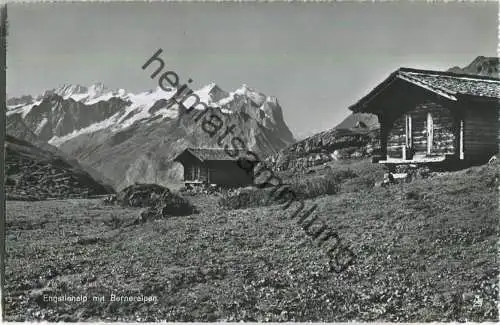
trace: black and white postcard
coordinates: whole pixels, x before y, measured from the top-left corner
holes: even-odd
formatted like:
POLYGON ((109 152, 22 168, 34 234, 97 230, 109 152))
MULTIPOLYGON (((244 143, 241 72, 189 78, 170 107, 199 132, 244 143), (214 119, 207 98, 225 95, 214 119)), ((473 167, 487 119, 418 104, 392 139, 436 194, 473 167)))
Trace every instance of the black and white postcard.
POLYGON ((49 2, 9 3, 1 8, 1 137, 5 149, 1 152, 2 252, 2 317, 8 322, 350 322, 495 322, 499 321, 498 206, 499 89, 498 2, 222 2, 49 2))

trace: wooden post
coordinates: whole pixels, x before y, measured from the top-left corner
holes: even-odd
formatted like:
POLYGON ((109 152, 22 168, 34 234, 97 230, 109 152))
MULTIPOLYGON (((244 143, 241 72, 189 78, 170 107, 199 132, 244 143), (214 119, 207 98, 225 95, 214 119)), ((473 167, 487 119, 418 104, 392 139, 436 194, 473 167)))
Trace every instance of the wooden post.
POLYGON ((405 142, 406 148, 409 144, 409 117, 407 113, 405 116, 405 142))
POLYGON ((411 148, 412 148, 412 118, 410 114, 408 115, 409 131, 409 140, 408 147, 411 148))
POLYGON ((407 155, 406 149, 411 149, 412 147, 412 118, 410 114, 406 114, 405 123, 406 127, 405 142, 406 145, 404 149, 403 155, 403 159, 407 160, 406 159, 407 155))
POLYGON ((432 116, 430 112, 428 112, 427 115, 427 154, 430 155, 431 153, 433 141, 433 121, 432 116))
POLYGON ((463 139, 464 135, 464 121, 462 118, 460 121, 460 126, 459 143, 459 150, 460 160, 463 160, 464 158, 464 143, 463 139))

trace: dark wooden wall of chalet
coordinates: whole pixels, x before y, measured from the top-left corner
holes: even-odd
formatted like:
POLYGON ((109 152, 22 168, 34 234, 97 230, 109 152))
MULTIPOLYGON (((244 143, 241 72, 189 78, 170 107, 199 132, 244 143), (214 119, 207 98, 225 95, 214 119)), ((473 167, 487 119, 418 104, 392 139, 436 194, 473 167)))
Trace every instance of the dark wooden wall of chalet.
POLYGON ((181 163, 183 167, 184 179, 185 181, 192 180, 191 177, 191 168, 198 163, 199 163, 196 159, 189 154, 184 153, 182 156, 182 158, 181 163))
POLYGON ((253 178, 251 174, 247 174, 246 170, 239 167, 235 162, 229 161, 213 161, 208 163, 208 166, 210 174, 210 183, 222 185, 234 186, 239 185, 249 185, 253 183, 253 178))
POLYGON ((199 180, 202 181, 208 181, 208 172, 207 168, 204 164, 196 163, 187 163, 183 165, 184 167, 184 180, 187 181, 199 180), (196 179, 192 176, 194 175, 192 169, 196 169, 194 168, 200 168, 200 172, 199 175, 196 179))
POLYGON ((415 155, 422 156, 427 156, 427 113, 430 112, 433 119, 433 142, 431 150, 431 156, 442 156, 446 154, 454 154, 456 150, 457 123, 453 113, 447 106, 445 102, 430 98, 430 99, 421 98, 421 99, 415 99, 416 102, 410 104, 406 111, 401 111, 401 115, 397 117, 388 131, 387 140, 387 156, 394 158, 402 158, 402 148, 405 144, 406 136, 405 132, 406 128, 406 118, 405 114, 409 113, 412 118, 412 144, 415 151, 415 155))
POLYGON ((463 105, 465 109, 464 128, 464 155, 465 159, 471 162, 485 162, 493 155, 498 152, 498 145, 499 115, 498 111, 500 107, 497 103, 471 102, 463 105))
POLYGON ((427 109, 434 113, 434 153, 439 154, 454 153, 456 146, 456 136, 458 132, 453 116, 455 109, 448 110, 451 101, 440 96, 430 91, 411 84, 403 80, 397 79, 373 99, 370 104, 371 110, 377 112, 381 125, 380 136, 380 140, 382 155, 395 158, 402 158, 402 147, 405 143, 405 113, 411 110, 412 114, 413 144, 418 154, 427 154, 427 134, 426 130, 427 118, 427 109))
POLYGON ((437 103, 438 106, 434 106, 434 103, 430 104, 434 107, 429 108, 433 119, 433 142, 431 152, 431 156, 457 155, 458 151, 459 124, 458 113, 451 102, 447 103, 443 101, 443 104, 437 103))
POLYGON ((184 165, 183 163, 183 167, 184 181, 190 181, 191 179, 191 175, 190 168, 192 168, 192 165, 190 164, 185 163, 184 165))
POLYGON ((208 179, 208 169, 205 163, 201 163, 200 161, 189 154, 185 154, 182 158, 183 172, 185 181, 191 181, 195 180, 192 176, 192 169, 195 168, 200 168, 200 177, 197 178, 200 180, 207 181, 208 179))
POLYGON ((405 116, 403 115, 394 121, 391 128, 387 130, 388 134, 387 135, 387 156, 393 158, 402 158, 402 147, 405 143, 405 116))

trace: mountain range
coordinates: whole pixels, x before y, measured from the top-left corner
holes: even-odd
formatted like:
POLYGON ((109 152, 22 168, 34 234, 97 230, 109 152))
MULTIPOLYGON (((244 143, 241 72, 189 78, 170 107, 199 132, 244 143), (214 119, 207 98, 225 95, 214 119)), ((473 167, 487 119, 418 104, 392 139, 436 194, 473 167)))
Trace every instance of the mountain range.
MULTIPOLYGON (((81 164, 102 174, 101 179, 108 179, 116 190, 137 182, 153 182, 166 185, 180 182, 182 174, 181 166, 172 162, 173 158, 187 147, 218 147, 217 137, 209 137, 189 113, 184 115, 175 98, 176 89, 163 90, 159 88, 135 94, 122 89, 112 90, 99 83, 87 87, 78 85, 64 85, 34 97, 30 95, 8 99, 7 122, 7 135, 39 145, 52 145, 68 156, 78 160, 81 164)), ((202 102, 206 103, 215 114, 222 117, 226 125, 234 124, 238 126, 236 133, 248 145, 249 149, 264 157, 296 142, 284 120, 282 109, 276 97, 268 96, 245 85, 232 92, 226 92, 214 83, 195 91, 202 102)))
POLYGON ((497 78, 499 78, 500 64, 500 58, 496 57, 491 57, 477 56, 468 66, 461 68, 457 66, 451 68, 447 71, 459 74, 467 74, 474 75, 487 76, 497 78))
MULTIPOLYGON (((35 96, 28 95, 9 99, 7 103, 7 135, 26 141, 58 156, 75 162, 98 182, 110 184, 117 190, 137 182, 154 183, 170 186, 181 184, 182 170, 180 165, 172 162, 173 158, 187 147, 220 147, 216 137, 210 137, 193 118, 192 114, 184 114, 183 107, 179 107, 175 89, 163 90, 159 88, 135 94, 122 89, 111 90, 100 82, 87 87, 79 85, 64 85, 35 96)), ((215 82, 194 91, 215 115, 222 116, 225 124, 238 126, 236 133, 252 150, 278 170, 306 167, 334 159, 369 157, 377 149, 379 125, 377 117, 370 114, 350 114, 339 125, 297 141, 285 123, 282 109, 276 97, 268 96, 245 85, 231 92, 224 91, 215 82)), ((454 67, 448 71, 462 74, 498 76, 499 59, 479 56, 464 68, 454 67)))

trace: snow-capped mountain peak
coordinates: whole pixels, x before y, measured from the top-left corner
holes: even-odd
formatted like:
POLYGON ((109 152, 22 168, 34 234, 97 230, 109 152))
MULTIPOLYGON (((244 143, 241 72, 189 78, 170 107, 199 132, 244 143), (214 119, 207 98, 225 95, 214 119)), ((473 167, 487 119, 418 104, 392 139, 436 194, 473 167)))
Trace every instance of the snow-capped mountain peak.
POLYGON ((42 98, 53 94, 57 94, 65 99, 72 97, 71 96, 83 94, 87 92, 87 87, 79 85, 67 84, 63 84, 62 86, 49 90, 48 90, 41 94, 38 98, 42 98))
POLYGON ((102 83, 98 82, 89 86, 84 86, 77 84, 65 84, 57 88, 52 89, 46 91, 37 97, 37 100, 41 100, 46 97, 55 94, 60 96, 64 99, 72 99, 76 101, 81 101, 85 102, 94 99, 103 95, 111 91, 102 83))
POLYGON ((99 82, 88 87, 87 93, 90 95, 88 96, 94 98, 99 96, 110 91, 105 85, 99 82))
POLYGON ((215 82, 212 82, 207 85, 196 91, 195 92, 198 96, 200 99, 200 101, 205 103, 209 105, 210 106, 217 106, 217 102, 218 102, 224 98, 228 98, 229 94, 218 86, 215 82))
MULTIPOLYGON (((20 115, 22 119, 27 119, 35 134, 52 144, 57 146, 79 135, 105 129, 111 132, 116 132, 137 123, 156 123, 166 119, 176 119, 180 115, 179 106, 170 99, 178 92, 174 87, 166 91, 159 87, 151 90, 137 93, 132 93, 122 89, 111 90, 101 83, 96 83, 87 87, 79 85, 66 85, 47 91, 35 101, 11 101, 7 115, 20 115), (70 115, 68 109, 72 106, 70 115), (49 95, 58 95, 54 97, 49 95)), ((233 92, 226 92, 213 81, 207 85, 194 91, 201 101, 211 107, 219 108, 222 114, 245 114, 267 126, 283 124, 281 110, 276 101, 268 102, 271 98, 249 87, 245 84, 233 92)), ((185 107, 190 107, 196 100, 192 97, 182 101, 185 107)), ((202 105, 197 105, 194 109, 202 109, 202 105)))
POLYGON ((230 93, 224 98, 223 98, 217 102, 218 105, 223 106, 227 105, 237 99, 247 102, 252 101, 253 105, 258 107, 262 106, 269 97, 258 91, 250 87, 246 84, 242 84, 242 86, 230 93))
POLYGON ((242 84, 242 86, 236 90, 235 89, 234 94, 243 95, 245 95, 249 89, 247 85, 246 84, 242 84))
MULTIPOLYGON (((178 89, 163 89, 159 87, 149 90, 131 92, 124 89, 109 89, 101 83, 88 86, 74 85, 65 85, 48 92, 50 95, 33 100, 30 96, 11 98, 8 103, 7 120, 7 134, 24 139, 29 137, 58 147, 72 157, 99 166, 101 172, 114 180, 116 186, 126 185, 130 182, 140 181, 157 182, 150 177, 150 171, 166 179, 171 177, 175 180, 180 171, 177 165, 171 162, 172 158, 187 146, 212 147, 221 146, 216 137, 207 136, 206 122, 196 119, 197 115, 209 118, 216 114, 227 126, 232 125, 236 126, 235 132, 250 149, 260 155, 270 154, 294 142, 293 136, 282 118, 281 107, 266 101, 266 96, 246 86, 232 92, 227 92, 214 82, 203 87, 186 89, 182 94, 177 94, 178 89), (199 100, 195 97, 183 98, 184 94, 192 95, 198 93, 200 101, 211 107, 210 114, 189 113, 185 108, 189 108, 199 100)), ((193 109, 200 110, 206 105, 195 105, 193 109)), ((232 142, 229 136, 226 141, 232 142)))

